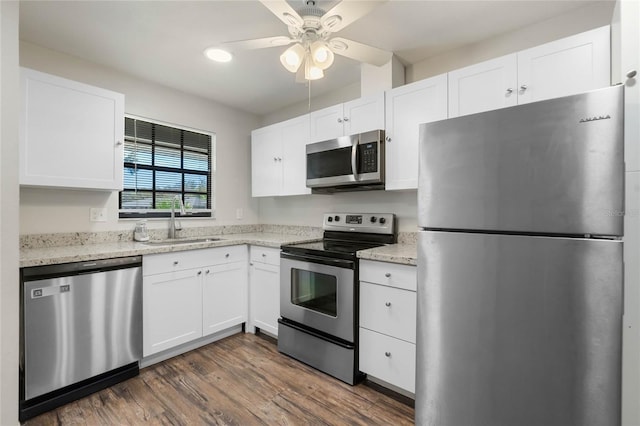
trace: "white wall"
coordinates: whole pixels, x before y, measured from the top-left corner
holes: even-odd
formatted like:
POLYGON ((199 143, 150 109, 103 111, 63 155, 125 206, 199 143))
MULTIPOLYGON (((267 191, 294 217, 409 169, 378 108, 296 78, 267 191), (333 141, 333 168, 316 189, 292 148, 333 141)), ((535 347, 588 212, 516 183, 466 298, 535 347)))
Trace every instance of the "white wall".
POLYGON ((406 68, 406 83, 413 82, 490 59, 519 51, 582 32, 610 24, 612 18, 615 1, 605 3, 598 3, 594 5, 580 8, 544 21, 489 39, 425 59, 425 60, 406 68))
MULTIPOLYGON (((250 195, 250 132, 261 125, 259 117, 201 98, 190 95, 104 67, 100 65, 25 42, 20 42, 20 65, 26 67, 119 92, 125 94, 125 113, 216 133, 216 146, 217 166, 215 180, 215 196, 216 220, 195 219, 182 221, 184 227, 258 223, 257 203, 250 195), (242 220, 236 220, 236 211, 239 207, 243 210, 244 216, 242 220)), ((118 194, 92 191, 77 191, 46 188, 42 189, 22 188, 20 192, 20 234, 59 232, 90 232, 133 229, 134 222, 118 220, 118 194), (107 207, 109 220, 105 223, 89 222, 89 212, 91 207, 107 207)), ((167 226, 166 220, 150 221, 150 228, 162 228, 167 226)))
POLYGON ((627 78, 626 73, 631 70, 640 71, 640 3, 636 0, 622 0, 617 2, 612 27, 612 83, 625 82, 625 154, 626 178, 625 182, 624 253, 625 269, 623 333, 622 393, 622 424, 626 426, 640 425, 640 364, 640 264, 638 260, 640 256, 640 77, 627 78))
MULTIPOLYGON (((607 4, 596 4, 521 29, 517 31, 448 52, 407 67, 405 76, 408 83, 443 73, 478 62, 511 53, 591 29, 610 24, 613 13, 614 1, 607 4)), ((259 217, 261 223, 289 223, 298 225, 321 226, 323 212, 334 211, 364 211, 396 213, 399 217, 400 231, 415 231, 417 224, 417 195, 415 190, 402 192, 374 192, 270 198, 261 198, 259 202, 259 217)), ((360 97, 359 88, 349 86, 349 90, 340 90, 312 100, 311 111, 360 97)), ((285 109, 263 117, 263 126, 307 113, 309 109, 306 102, 290 106, 285 109)))
POLYGON ((299 103, 291 105, 283 109, 266 115, 262 117, 262 122, 261 127, 286 120, 298 116, 303 115, 309 112, 318 110, 351 100, 356 99, 360 97, 360 81, 332 92, 319 96, 313 95, 313 82, 312 85, 312 91, 311 98, 299 103))
POLYGON ((398 219, 399 231, 404 232, 412 232, 417 231, 416 213, 417 209, 417 197, 415 189, 410 191, 377 191, 351 192, 332 194, 318 194, 284 197, 267 197, 260 199, 260 217, 261 223, 272 224, 286 224, 306 226, 322 226, 323 213, 328 212, 396 213, 398 219))
POLYGON ((18 320, 19 294, 18 226, 19 222, 18 207, 18 171, 17 167, 18 135, 19 76, 18 71, 18 2, 0 1, 0 51, 2 52, 0 61, 0 249, 0 425, 11 425, 18 424, 18 372, 19 324, 18 320))

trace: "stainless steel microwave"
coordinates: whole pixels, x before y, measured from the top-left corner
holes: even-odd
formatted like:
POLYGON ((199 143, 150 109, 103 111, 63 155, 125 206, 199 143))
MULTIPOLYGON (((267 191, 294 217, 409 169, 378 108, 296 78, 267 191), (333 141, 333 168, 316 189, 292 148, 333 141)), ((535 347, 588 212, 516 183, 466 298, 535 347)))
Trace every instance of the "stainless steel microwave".
POLYGON ((384 189, 385 173, 384 130, 376 130, 306 145, 306 186, 312 189, 312 193, 323 193, 345 191, 384 189))

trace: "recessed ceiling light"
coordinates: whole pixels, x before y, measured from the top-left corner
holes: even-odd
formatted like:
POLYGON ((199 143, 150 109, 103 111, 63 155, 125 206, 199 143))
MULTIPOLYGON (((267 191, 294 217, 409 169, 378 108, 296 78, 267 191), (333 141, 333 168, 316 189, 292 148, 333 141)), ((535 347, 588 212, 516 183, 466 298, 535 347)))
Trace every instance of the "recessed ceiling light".
POLYGON ((228 52, 222 49, 216 48, 209 48, 204 51, 205 56, 214 61, 219 62, 227 62, 231 61, 232 57, 231 53, 228 52))

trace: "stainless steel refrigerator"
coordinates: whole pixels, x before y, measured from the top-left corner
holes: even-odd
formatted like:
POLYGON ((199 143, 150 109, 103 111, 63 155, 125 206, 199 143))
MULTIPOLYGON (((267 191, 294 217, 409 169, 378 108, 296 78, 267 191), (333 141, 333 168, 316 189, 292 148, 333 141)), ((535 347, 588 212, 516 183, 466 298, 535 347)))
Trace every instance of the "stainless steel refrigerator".
POLYGON ((623 86, 617 86, 581 94, 421 125, 419 190, 418 195, 418 247, 416 424, 444 426, 520 426, 619 425, 621 420, 621 353, 623 282, 622 244, 624 199, 623 124, 623 86))

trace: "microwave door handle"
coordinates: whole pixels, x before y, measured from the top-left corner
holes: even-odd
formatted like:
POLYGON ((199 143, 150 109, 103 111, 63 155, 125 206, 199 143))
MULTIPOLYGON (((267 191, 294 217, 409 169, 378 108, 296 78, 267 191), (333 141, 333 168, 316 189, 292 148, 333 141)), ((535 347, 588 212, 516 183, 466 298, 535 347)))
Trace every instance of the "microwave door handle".
POLYGON ((359 179, 357 167, 357 156, 358 140, 356 137, 353 142, 351 154, 351 166, 353 175, 356 181, 360 180, 359 179))

